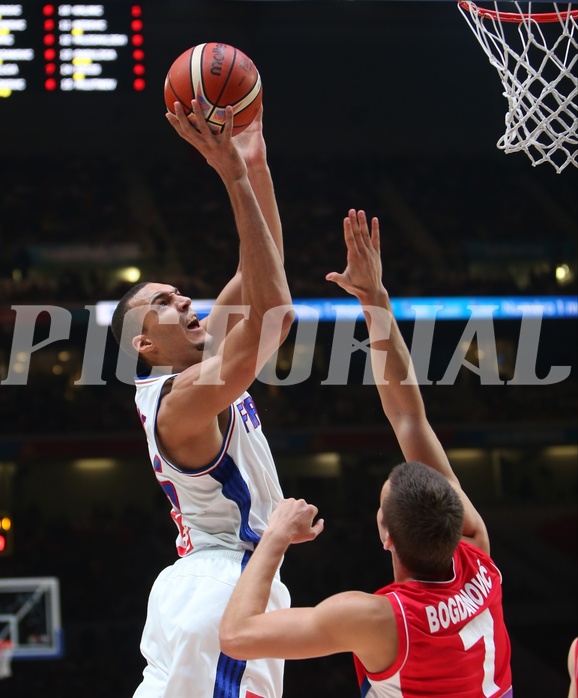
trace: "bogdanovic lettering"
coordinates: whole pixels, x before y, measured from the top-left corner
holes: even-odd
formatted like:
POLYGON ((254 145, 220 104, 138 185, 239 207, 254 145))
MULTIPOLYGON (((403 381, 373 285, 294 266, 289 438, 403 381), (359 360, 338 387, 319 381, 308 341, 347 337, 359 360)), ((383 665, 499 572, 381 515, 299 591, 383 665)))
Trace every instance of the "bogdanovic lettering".
POLYGON ((438 632, 441 628, 446 629, 451 624, 456 624, 477 613, 482 607, 492 587, 492 582, 487 569, 478 560, 478 573, 460 589, 458 593, 446 601, 442 601, 436 606, 426 606, 425 610, 429 625, 429 629, 432 634, 438 632))

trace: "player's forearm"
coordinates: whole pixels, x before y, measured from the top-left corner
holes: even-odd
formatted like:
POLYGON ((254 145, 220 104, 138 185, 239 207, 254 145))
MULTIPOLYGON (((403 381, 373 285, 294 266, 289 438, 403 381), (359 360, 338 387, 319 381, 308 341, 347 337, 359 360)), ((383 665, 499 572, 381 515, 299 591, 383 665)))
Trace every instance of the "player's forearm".
POLYGON ((291 304, 291 298, 281 257, 275 241, 270 232, 248 177, 233 181, 228 187, 241 245, 243 303, 251 306, 251 312, 259 316, 270 308, 291 304))
POLYGON ((372 366, 379 395, 386 415, 394 427, 396 418, 400 415, 418 415, 424 412, 423 400, 418 386, 409 351, 395 318, 387 291, 383 288, 360 297, 369 332, 372 366))
POLYGON ((479 514, 463 491, 440 442, 428 421, 422 396, 413 368, 411 356, 393 313, 388 293, 384 290, 365 299, 363 305, 370 335, 372 364, 380 398, 385 413, 393 427, 405 459, 420 461, 442 474, 457 490, 464 505, 463 535, 471 538, 474 543, 483 549, 489 550, 486 529, 479 514), (380 378, 388 382, 379 384, 380 378))
POLYGON ((220 627, 221 647, 231 650, 235 647, 238 651, 246 635, 249 641, 247 634, 251 618, 265 613, 271 590, 271 586, 276 573, 280 566, 288 545, 266 531, 238 581, 223 615, 220 627))
POLYGON ((278 250, 282 261, 284 260, 284 256, 282 230, 282 225, 271 175, 267 162, 249 167, 249 179, 270 232, 278 250))

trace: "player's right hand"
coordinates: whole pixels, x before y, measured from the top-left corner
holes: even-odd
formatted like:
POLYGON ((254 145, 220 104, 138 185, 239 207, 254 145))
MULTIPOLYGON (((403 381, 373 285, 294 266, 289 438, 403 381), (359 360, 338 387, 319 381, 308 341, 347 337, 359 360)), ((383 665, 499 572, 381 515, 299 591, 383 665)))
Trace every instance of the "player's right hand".
POLYGON ((232 138, 233 120, 233 110, 231 106, 226 106, 226 116, 225 125, 222 132, 218 134, 213 134, 205 119, 200 103, 193 99, 191 103, 194 119, 187 118, 182 105, 178 102, 174 103, 175 114, 166 113, 166 118, 180 136, 192 145, 204 156, 208 163, 218 172, 222 179, 226 182, 241 178, 247 174, 247 168, 245 162, 232 138))
POLYGON ((287 538, 287 545, 309 541, 314 539, 324 530, 324 519, 318 519, 314 524, 314 520, 318 513, 318 509, 315 505, 309 504, 303 499, 290 498, 280 500, 270 517, 268 525, 268 533, 287 538))

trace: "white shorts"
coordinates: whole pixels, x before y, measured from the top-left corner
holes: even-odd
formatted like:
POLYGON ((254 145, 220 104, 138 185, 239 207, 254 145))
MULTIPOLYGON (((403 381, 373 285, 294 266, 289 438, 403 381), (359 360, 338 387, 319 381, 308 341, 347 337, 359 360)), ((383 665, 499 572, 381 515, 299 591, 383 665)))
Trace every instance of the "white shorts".
MULTIPOLYGON (((234 660, 221 653, 219 645, 219 626, 222 614, 242 570, 243 553, 218 549, 197 551, 181 559, 160 573, 151 590, 148 603, 147 616, 141 642, 141 651, 147 662, 141 683, 132 698, 280 698, 282 694, 284 661, 278 659, 234 660)), ((289 591, 277 577, 273 584, 267 610, 290 607, 289 591)))

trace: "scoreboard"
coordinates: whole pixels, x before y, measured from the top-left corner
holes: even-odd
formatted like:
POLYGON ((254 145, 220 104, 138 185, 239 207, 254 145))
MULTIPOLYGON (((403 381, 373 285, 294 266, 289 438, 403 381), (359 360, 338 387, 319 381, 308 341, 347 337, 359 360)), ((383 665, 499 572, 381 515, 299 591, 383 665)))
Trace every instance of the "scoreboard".
POLYGON ((144 24, 143 9, 141 4, 111 0, 101 4, 60 4, 29 2, 18 4, 0 4, 0 98, 9 98, 16 93, 25 91, 44 92, 143 92, 146 87, 144 24))

